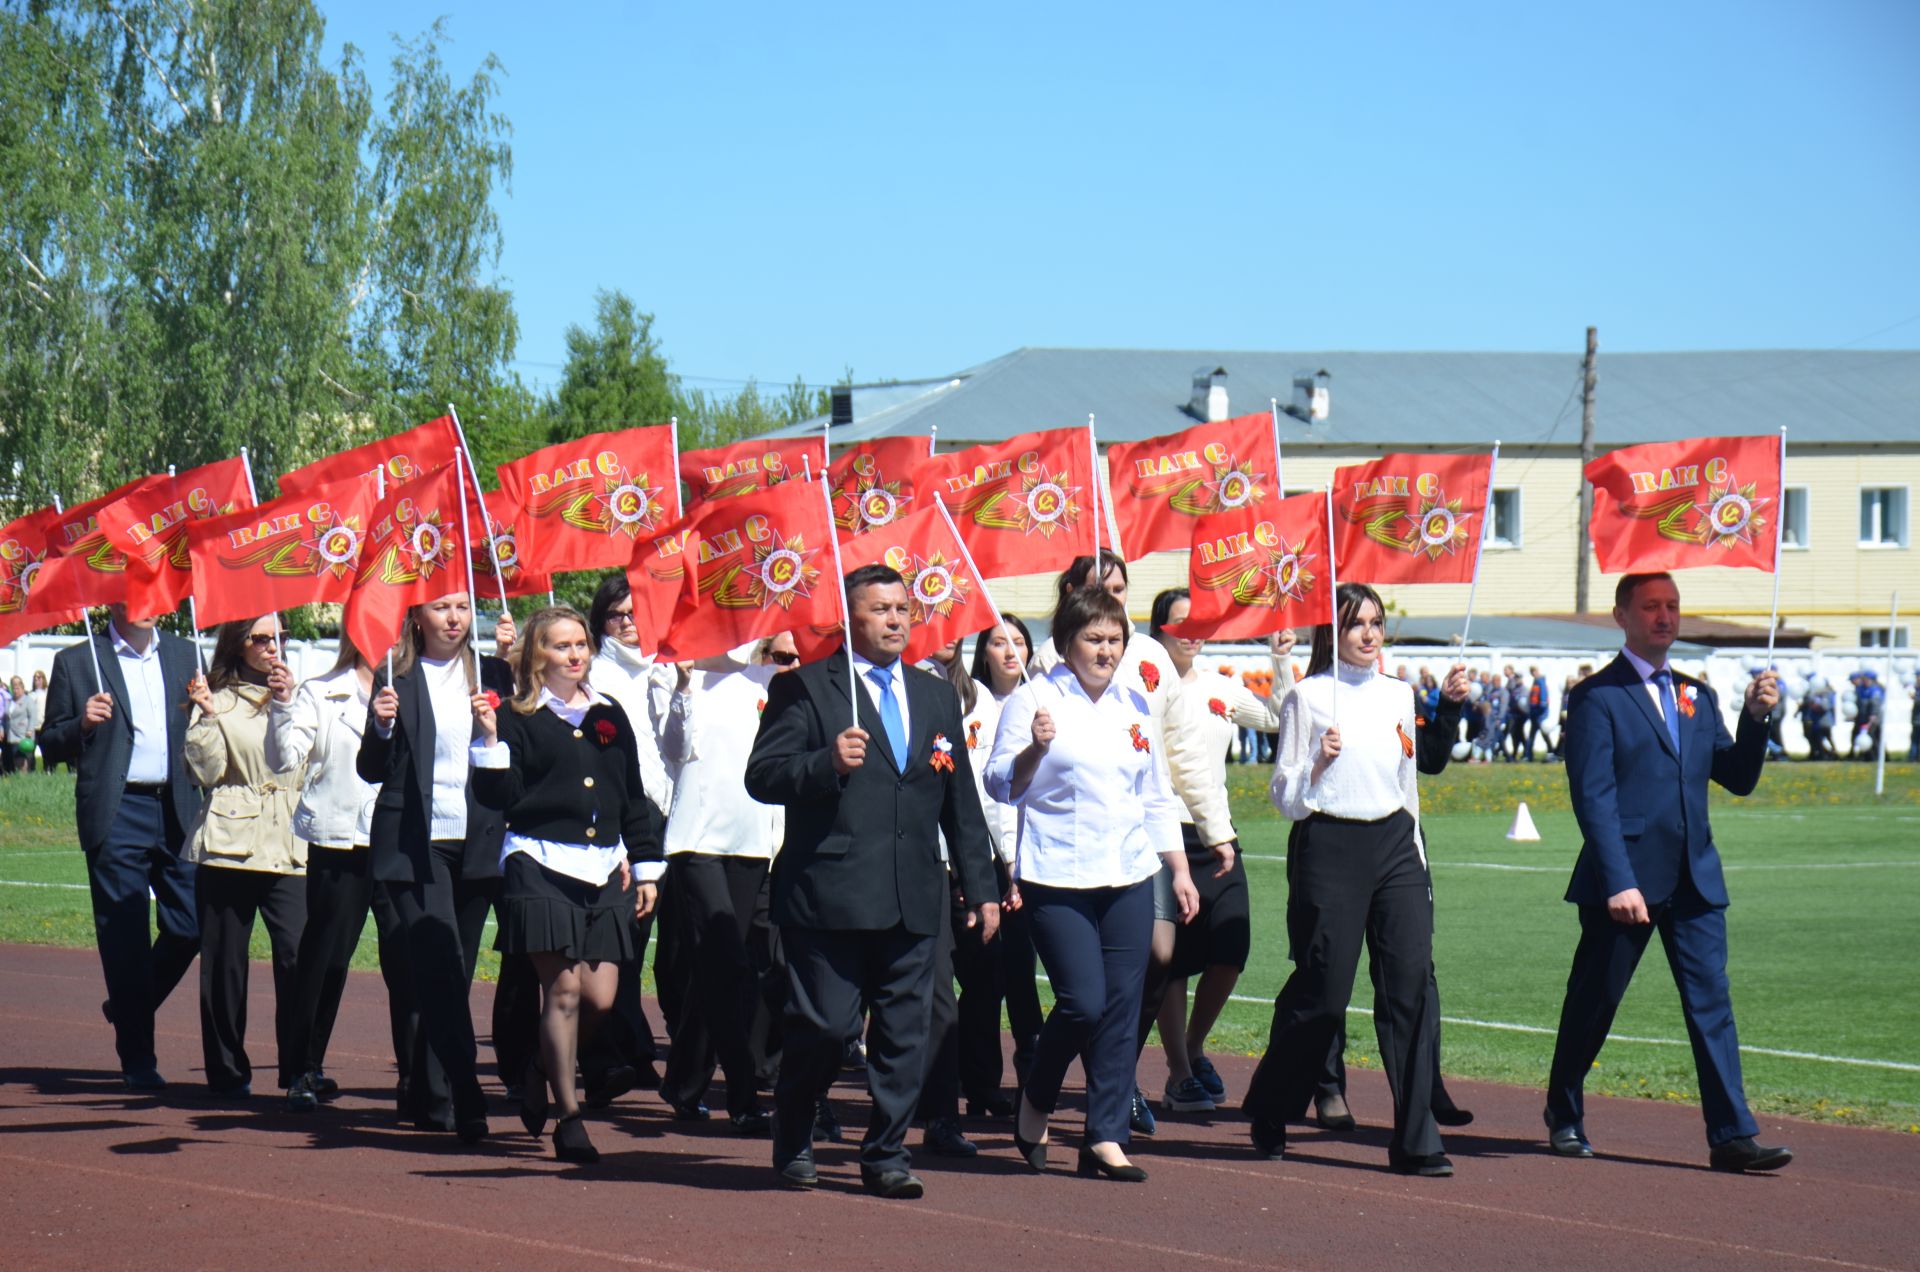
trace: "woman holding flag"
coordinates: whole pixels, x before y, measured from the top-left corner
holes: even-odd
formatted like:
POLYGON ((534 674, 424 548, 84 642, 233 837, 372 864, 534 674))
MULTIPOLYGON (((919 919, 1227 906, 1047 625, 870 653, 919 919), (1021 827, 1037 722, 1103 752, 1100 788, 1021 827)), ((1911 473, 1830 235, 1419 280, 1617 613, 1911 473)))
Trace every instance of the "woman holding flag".
POLYGON ((472 610, 468 593, 461 590, 409 608, 391 659, 392 682, 377 685, 355 765, 360 778, 379 787, 369 833, 374 879, 387 885, 400 917, 420 1021, 408 1084, 412 1120, 423 1129, 452 1130, 466 1143, 476 1143, 487 1135, 486 1102, 476 1074, 477 1051, 468 997, 486 914, 498 885, 502 820, 473 799, 468 751, 473 731, 472 695, 477 691, 512 697, 512 674, 503 660, 480 656, 470 645, 472 610))
POLYGON ((585 618, 567 606, 537 610, 517 654, 519 690, 503 713, 495 696, 477 689, 470 699, 475 794, 484 805, 505 814, 507 829, 502 846, 503 902, 496 948, 504 955, 527 955, 541 983, 540 1057, 523 1090, 522 1121, 535 1136, 545 1127, 549 1085, 559 1114, 552 1143, 558 1159, 589 1164, 599 1157, 583 1126, 575 1078, 580 1043, 612 1006, 619 964, 634 957, 632 916, 652 913, 656 892, 653 883, 633 884, 631 863, 660 859, 659 814, 642 789, 634 733, 624 711, 585 681, 592 654, 585 618))
POLYGON ((1292 843, 1288 935, 1299 962, 1276 1002, 1270 1041, 1245 1098, 1255 1149, 1275 1160, 1284 1153, 1286 1121, 1304 1114, 1347 1009, 1363 939, 1373 952, 1377 1001, 1375 1022, 1384 1066, 1396 1101, 1389 1160, 1396 1171, 1427 1176, 1451 1175, 1430 1104, 1437 1031, 1428 1020, 1432 924, 1428 877, 1419 828, 1413 688, 1375 669, 1384 641, 1384 604, 1369 585, 1343 582, 1334 597, 1338 625, 1317 627, 1307 674, 1281 706, 1280 746, 1269 792, 1277 809, 1300 825, 1292 843))

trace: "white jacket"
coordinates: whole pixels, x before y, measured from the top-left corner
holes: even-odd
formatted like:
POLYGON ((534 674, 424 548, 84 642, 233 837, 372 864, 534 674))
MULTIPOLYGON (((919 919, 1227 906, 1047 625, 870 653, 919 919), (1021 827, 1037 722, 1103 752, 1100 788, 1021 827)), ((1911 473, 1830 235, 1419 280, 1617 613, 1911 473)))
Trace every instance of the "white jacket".
POLYGON ((1261 698, 1237 677, 1201 671, 1197 664, 1182 683, 1180 695, 1170 704, 1164 724, 1171 784, 1203 846, 1211 846, 1235 839, 1226 784, 1226 757, 1241 726, 1263 732, 1278 732, 1283 702, 1292 689, 1291 670, 1274 657, 1271 698, 1261 698))
POLYGON ((276 772, 287 772, 307 764, 305 781, 292 824, 294 833, 318 848, 346 849, 369 844, 372 807, 379 788, 359 778, 356 765, 370 699, 362 689, 355 668, 350 666, 303 682, 290 703, 272 702, 265 746, 268 766, 276 772))
POLYGON ((588 670, 588 682, 592 688, 620 705, 628 717, 636 737, 641 780, 645 793, 666 817, 673 808, 674 782, 661 753, 660 736, 665 724, 676 675, 674 667, 610 638, 604 639, 588 670))

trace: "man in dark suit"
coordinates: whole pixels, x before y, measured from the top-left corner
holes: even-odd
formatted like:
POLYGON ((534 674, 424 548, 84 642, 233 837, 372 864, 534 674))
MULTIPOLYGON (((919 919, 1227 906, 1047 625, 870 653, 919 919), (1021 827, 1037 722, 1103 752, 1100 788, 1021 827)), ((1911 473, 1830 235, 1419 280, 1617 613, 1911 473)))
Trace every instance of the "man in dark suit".
POLYGON ((772 920, 779 925, 790 980, 774 1131, 774 1164, 788 1182, 805 1188, 816 1181, 810 1143, 817 1105, 869 1012, 867 1071, 874 1112, 860 1152, 866 1189, 885 1198, 918 1198, 923 1184, 910 1173, 905 1141, 925 1076, 936 941, 951 901, 938 838, 943 832, 978 936, 990 941, 999 923, 998 892, 984 819, 971 773, 957 697, 942 679, 900 663, 909 633, 909 596, 901 575, 877 564, 846 576, 851 658, 845 651, 773 680, 746 775, 746 790, 756 801, 786 806, 785 842, 771 873, 772 920), (859 693, 859 727, 853 724, 852 694, 859 693))
POLYGON ((183 757, 190 682, 196 678, 196 656, 191 642, 156 631, 153 619, 129 620, 124 605, 113 605, 108 631, 59 652, 55 658, 40 743, 50 762, 75 762, 77 833, 89 867, 89 887, 108 996, 104 1009, 114 1026, 123 1079, 129 1090, 158 1090, 166 1084, 157 1070, 153 1014, 192 963, 201 945, 194 898, 195 866, 180 859, 187 829, 198 815, 201 796, 188 777, 183 757), (158 906, 159 940, 150 939, 149 888, 158 906))
POLYGON ((1708 820, 1709 780, 1742 797, 1754 790, 1764 766, 1767 716, 1780 697, 1770 669, 1748 685, 1736 736, 1729 737, 1710 687, 1667 667, 1668 651, 1680 632, 1680 597, 1670 574, 1625 575, 1618 585, 1613 614, 1625 637, 1622 655, 1572 690, 1565 736, 1565 752, 1573 805, 1584 840, 1565 899, 1579 906, 1581 930, 1560 1021, 1545 1110, 1550 1150, 1565 1157, 1592 1157, 1583 1124, 1583 1083, 1607 1036, 1618 1005, 1654 929, 1659 931, 1674 974, 1691 1039, 1714 1170, 1777 1170, 1792 1159, 1789 1149, 1756 1145, 1757 1126, 1746 1103, 1726 972, 1726 888, 1708 820))

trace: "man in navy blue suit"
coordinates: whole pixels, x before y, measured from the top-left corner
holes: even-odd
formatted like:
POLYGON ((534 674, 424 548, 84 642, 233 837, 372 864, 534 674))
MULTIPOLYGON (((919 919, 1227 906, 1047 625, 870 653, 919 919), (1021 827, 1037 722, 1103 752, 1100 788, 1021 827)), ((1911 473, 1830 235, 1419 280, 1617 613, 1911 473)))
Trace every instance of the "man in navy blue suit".
POLYGON ((1571 692, 1564 744, 1572 801, 1584 840, 1565 899, 1578 905, 1581 929, 1559 1027, 1545 1110, 1551 1152, 1567 1157, 1592 1157, 1583 1122, 1583 1082, 1606 1039, 1619 1003, 1653 931, 1659 930, 1678 988, 1696 1064, 1712 1168, 1731 1171, 1775 1170, 1792 1160, 1789 1149, 1756 1145, 1757 1126, 1745 1100, 1726 969, 1725 884, 1708 822, 1708 781, 1743 797, 1756 787, 1765 759, 1768 715, 1780 697, 1771 669, 1748 684, 1736 735, 1729 736, 1708 685, 1669 669, 1666 658, 1680 628, 1680 596, 1670 574, 1627 574, 1617 586, 1613 617, 1625 634, 1622 655, 1571 692))

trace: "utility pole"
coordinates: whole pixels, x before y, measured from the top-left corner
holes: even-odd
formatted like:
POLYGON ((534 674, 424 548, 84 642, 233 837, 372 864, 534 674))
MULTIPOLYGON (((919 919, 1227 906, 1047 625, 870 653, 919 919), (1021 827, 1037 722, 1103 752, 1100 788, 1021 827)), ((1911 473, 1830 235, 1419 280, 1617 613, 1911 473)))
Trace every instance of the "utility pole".
POLYGON ((1586 328, 1586 349, 1583 372, 1581 445, 1580 450, 1581 475, 1579 492, 1578 513, 1575 612, 1581 614, 1589 613, 1589 588, 1590 528, 1593 506, 1593 487, 1585 477, 1585 469, 1594 459, 1594 425, 1597 343, 1597 327, 1586 328))

